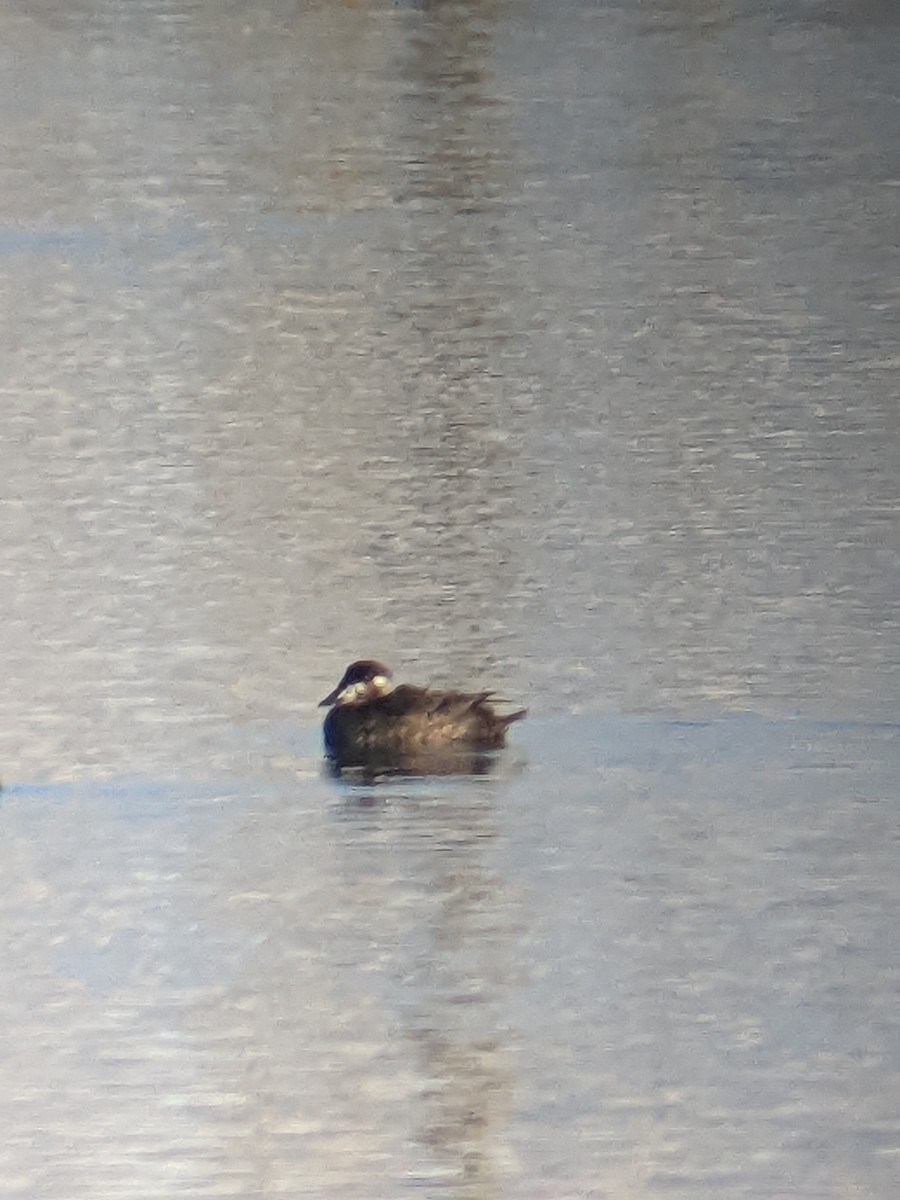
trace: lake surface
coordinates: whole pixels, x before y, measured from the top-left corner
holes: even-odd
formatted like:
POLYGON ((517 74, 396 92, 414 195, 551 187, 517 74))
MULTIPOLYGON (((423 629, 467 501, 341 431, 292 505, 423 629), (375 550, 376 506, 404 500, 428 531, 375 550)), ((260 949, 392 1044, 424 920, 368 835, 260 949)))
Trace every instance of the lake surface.
POLYGON ((0 347, 2 351, 0 888, 0 1198, 437 1197, 471 1200, 894 1200, 900 1186, 900 542, 898 538, 900 325, 900 11, 889 1, 739 0, 402 3, 23 0, 0 9, 0 347), (531 712, 485 776, 362 783, 331 778, 322 766, 317 702, 361 655, 383 658, 409 681, 493 688, 531 712))

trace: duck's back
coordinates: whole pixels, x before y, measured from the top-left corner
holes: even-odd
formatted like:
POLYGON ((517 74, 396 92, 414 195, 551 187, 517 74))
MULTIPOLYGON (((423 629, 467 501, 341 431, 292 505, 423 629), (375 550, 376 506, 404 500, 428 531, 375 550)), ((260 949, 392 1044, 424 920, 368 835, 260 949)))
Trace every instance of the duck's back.
POLYGON ((490 692, 473 694, 435 691, 401 684, 387 694, 363 704, 340 706, 331 709, 325 723, 325 739, 329 754, 337 758, 371 754, 412 755, 427 750, 457 746, 474 749, 493 749, 504 745, 506 727, 524 714, 519 712, 504 716, 498 715, 490 702, 490 692))

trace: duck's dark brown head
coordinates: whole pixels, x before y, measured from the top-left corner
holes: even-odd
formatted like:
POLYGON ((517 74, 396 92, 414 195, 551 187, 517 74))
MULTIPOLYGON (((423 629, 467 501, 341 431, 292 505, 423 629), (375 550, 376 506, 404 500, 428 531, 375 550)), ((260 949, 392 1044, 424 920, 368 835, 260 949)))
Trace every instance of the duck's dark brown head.
POLYGON ((392 690, 391 678, 392 672, 388 667, 374 660, 360 660, 350 664, 335 689, 320 702, 320 707, 355 705, 368 703, 392 690))

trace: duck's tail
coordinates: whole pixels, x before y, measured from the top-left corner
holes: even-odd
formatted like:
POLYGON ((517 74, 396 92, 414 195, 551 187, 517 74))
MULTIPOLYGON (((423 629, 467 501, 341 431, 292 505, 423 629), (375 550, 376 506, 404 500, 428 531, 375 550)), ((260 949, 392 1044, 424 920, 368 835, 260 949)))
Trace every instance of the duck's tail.
POLYGON ((526 717, 528 710, 523 708, 500 718, 503 724, 504 728, 515 722, 520 720, 526 717))

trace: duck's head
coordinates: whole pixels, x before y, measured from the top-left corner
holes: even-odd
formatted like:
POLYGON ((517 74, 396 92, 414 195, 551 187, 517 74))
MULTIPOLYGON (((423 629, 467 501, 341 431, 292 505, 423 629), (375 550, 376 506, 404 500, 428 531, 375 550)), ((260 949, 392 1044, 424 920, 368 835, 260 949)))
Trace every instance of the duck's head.
POLYGON ((358 705, 369 702, 392 691, 391 670, 379 662, 371 660, 361 660, 350 664, 335 689, 320 702, 320 707, 358 705))

